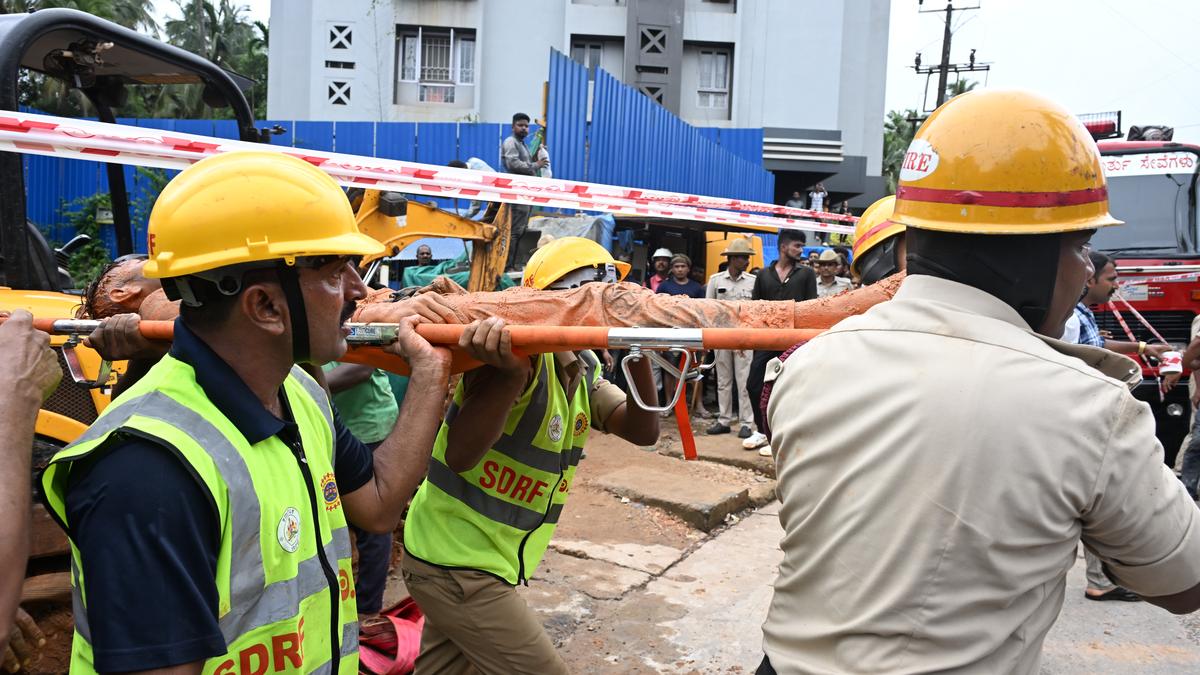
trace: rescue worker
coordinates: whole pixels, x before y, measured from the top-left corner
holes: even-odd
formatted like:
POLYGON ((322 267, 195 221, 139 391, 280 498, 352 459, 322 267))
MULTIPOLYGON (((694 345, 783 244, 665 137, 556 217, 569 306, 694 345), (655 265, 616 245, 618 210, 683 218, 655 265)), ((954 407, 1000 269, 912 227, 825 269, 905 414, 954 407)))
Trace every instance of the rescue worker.
POLYGON ((33 620, 18 607, 25 573, 31 532, 30 499, 31 446, 35 437, 35 423, 40 406, 56 389, 62 376, 56 353, 49 348, 49 335, 34 328, 31 315, 25 309, 11 312, 0 326, 0 353, 4 354, 6 376, 0 392, 0 503, 7 512, 0 526, 0 542, 5 542, 0 557, 0 656, 5 670, 14 671, 27 664, 38 648, 37 639, 45 640, 33 620))
MULTIPOLYGON (((438 435, 428 475, 413 500, 405 522, 403 576, 407 588, 426 615, 416 673, 477 672, 488 674, 535 673, 539 675, 568 672, 541 623, 514 588, 534 576, 569 494, 590 428, 607 432, 639 445, 653 444, 658 438, 658 416, 636 406, 632 397, 600 377, 598 360, 590 351, 524 356, 513 354, 507 328, 501 319, 491 318, 468 325, 458 345, 486 365, 463 376, 438 435)), ((616 283, 628 273, 629 265, 615 261, 598 243, 578 237, 564 237, 536 251, 523 273, 523 285, 538 289, 566 289, 593 282, 616 283)), ((634 383, 644 400, 655 400, 647 358, 632 365, 634 383)))
POLYGON ((851 269, 852 276, 863 286, 874 284, 879 280, 906 269, 905 225, 895 222, 892 218, 896 196, 887 196, 875 202, 863 212, 855 228, 851 269))
POLYGON ((1037 673, 1043 640, 1062 607, 1066 579, 1080 540, 1103 560, 1109 577, 1155 604, 1178 614, 1200 609, 1200 512, 1162 460, 1150 407, 1132 397, 1128 386, 1140 380, 1140 369, 1125 355, 1057 340, 1089 273, 1088 242, 1096 228, 1120 225, 1108 212, 1105 181, 1095 143, 1070 111, 1027 92, 989 89, 956 96, 932 114, 910 144, 892 218, 906 227, 907 277, 894 299, 841 322, 799 349, 784 363, 767 411, 776 454, 784 555, 764 630, 765 659, 758 672, 954 672, 1037 673))
POLYGON ((148 226, 149 257, 142 273, 160 280, 169 297, 183 301, 170 352, 109 406, 81 438, 56 455, 42 477, 48 508, 68 533, 72 545, 75 635, 72 654, 72 673, 144 671, 169 668, 178 673, 357 672, 357 620, 347 521, 371 532, 391 532, 424 473, 448 383, 449 357, 413 332, 416 316, 401 319, 399 340, 387 349, 409 360, 414 385, 389 436, 372 455, 333 415, 324 390, 296 363, 319 364, 339 358, 347 348, 342 325, 366 290, 351 260, 382 251, 382 245, 358 231, 350 205, 333 179, 307 162, 274 152, 237 152, 204 159, 173 178, 156 201, 148 226))

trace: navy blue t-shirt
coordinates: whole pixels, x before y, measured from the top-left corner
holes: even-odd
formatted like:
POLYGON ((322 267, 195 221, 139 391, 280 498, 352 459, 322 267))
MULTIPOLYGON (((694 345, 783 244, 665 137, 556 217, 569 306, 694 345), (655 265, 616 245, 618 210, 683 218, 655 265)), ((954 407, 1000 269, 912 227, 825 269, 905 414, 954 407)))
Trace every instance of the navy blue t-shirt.
MULTIPOLYGON (((220 545, 220 526, 211 496, 190 467, 171 449, 155 441, 118 430, 88 457, 72 465, 68 479, 66 509, 71 538, 80 551, 87 601, 87 612, 96 669, 101 672, 137 671, 194 662, 223 655, 227 648, 217 620, 216 564, 220 545)), ((276 417, 267 410, 229 365, 178 320, 171 355, 195 368, 197 382, 209 398, 252 445, 276 434, 287 440, 299 434, 283 397, 286 421, 276 417)), ((346 429, 335 412, 335 476, 341 494, 349 494, 366 484, 373 476, 372 453, 346 429)))
POLYGON ((689 278, 683 285, 677 282, 671 277, 659 283, 659 285, 656 292, 674 295, 683 295, 699 299, 704 299, 706 291, 705 286, 689 278))

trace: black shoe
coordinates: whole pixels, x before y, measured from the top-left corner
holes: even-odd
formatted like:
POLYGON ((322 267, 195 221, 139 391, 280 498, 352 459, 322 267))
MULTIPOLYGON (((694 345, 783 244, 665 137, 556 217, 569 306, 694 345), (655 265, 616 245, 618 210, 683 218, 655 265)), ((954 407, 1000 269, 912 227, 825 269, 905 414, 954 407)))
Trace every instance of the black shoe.
POLYGON ((737 435, 740 439, 744 439, 748 438, 753 434, 749 426, 743 425, 740 429, 737 435))
POLYGON ((1140 597, 1127 589, 1118 586, 1100 595, 1094 595, 1085 593, 1085 597, 1089 600, 1096 601, 1113 601, 1136 602, 1142 601, 1140 597))
POLYGON ((726 434, 732 432, 729 426, 719 422, 715 422, 707 428, 706 433, 710 435, 726 434))

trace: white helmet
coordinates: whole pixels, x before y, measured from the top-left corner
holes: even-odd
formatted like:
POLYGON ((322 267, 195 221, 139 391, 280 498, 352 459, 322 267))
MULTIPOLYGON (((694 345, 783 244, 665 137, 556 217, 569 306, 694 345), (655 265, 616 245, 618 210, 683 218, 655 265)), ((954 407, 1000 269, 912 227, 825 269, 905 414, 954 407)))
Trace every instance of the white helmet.
POLYGON ((669 259, 673 257, 673 253, 668 249, 663 247, 656 250, 651 257, 651 259, 659 258, 664 257, 669 259))

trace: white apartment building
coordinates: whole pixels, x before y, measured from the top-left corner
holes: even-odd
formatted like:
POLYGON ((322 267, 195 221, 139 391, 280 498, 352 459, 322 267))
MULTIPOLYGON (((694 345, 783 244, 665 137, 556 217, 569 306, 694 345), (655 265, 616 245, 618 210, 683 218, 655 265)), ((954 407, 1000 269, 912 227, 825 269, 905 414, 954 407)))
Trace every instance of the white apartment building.
POLYGON ((540 116, 551 47, 586 65, 604 68, 695 126, 764 128, 764 166, 775 172, 779 200, 822 179, 835 200, 858 194, 857 207, 882 194, 881 155, 890 0, 272 0, 268 110, 269 118, 298 120, 453 121, 508 122, 515 111, 540 116))

